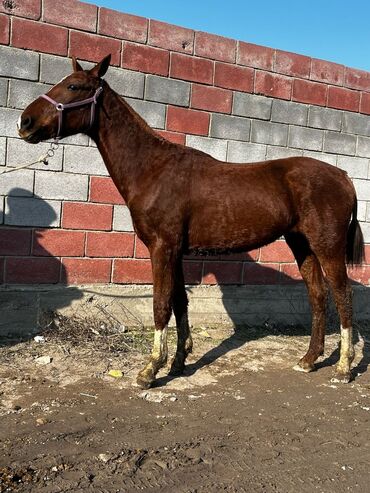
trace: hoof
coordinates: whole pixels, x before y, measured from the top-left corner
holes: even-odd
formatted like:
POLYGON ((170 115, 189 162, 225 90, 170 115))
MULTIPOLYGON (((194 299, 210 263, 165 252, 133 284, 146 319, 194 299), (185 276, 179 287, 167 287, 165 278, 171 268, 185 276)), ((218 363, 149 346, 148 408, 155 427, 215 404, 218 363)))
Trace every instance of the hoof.
POLYGON ((137 377, 136 382, 139 387, 144 390, 146 390, 150 388, 153 384, 154 380, 152 379, 148 379, 148 378, 144 376, 139 374, 137 377))
POLYGON ((331 380, 332 383, 338 383, 347 384, 351 382, 352 378, 352 376, 350 372, 348 373, 343 374, 341 373, 335 373, 334 377, 331 380))
POLYGON ((310 365, 300 360, 299 363, 294 366, 293 369, 296 371, 307 373, 314 371, 315 369, 314 365, 310 365))
POLYGON ((172 376, 180 376, 184 373, 185 365, 181 366, 183 367, 176 366, 172 366, 169 372, 169 375, 172 376))

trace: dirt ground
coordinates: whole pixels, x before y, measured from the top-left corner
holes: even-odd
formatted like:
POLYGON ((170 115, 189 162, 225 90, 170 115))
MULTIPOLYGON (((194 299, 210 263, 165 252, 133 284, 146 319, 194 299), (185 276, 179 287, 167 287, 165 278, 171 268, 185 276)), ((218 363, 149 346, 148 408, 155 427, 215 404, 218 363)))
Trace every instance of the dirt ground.
POLYGON ((5 341, 0 349, 0 491, 43 492, 124 492, 147 491, 200 493, 205 492, 321 492, 370 491, 370 372, 367 367, 370 359, 370 331, 357 326, 354 380, 348 385, 331 383, 332 367, 338 356, 338 334, 328 335, 325 355, 318 364, 318 371, 308 374, 294 372, 292 368, 308 347, 308 334, 296 329, 266 327, 257 329, 246 328, 237 330, 199 329, 194 331, 195 348, 183 377, 171 379, 162 370, 156 388, 144 392, 135 386, 135 376, 144 361, 150 333, 146 331, 140 349, 97 349, 89 342, 74 343, 46 338, 43 342, 29 341, 5 341), (123 378, 113 378, 107 374, 112 368, 123 371, 123 378))

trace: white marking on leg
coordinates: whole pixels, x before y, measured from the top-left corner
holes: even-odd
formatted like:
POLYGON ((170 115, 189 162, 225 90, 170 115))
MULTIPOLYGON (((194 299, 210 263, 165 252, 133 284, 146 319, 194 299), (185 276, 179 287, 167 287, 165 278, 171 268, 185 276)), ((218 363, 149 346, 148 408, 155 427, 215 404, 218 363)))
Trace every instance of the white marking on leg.
POLYGON ((154 342, 152 352, 152 358, 156 361, 166 361, 168 352, 167 341, 168 326, 166 326, 162 329, 155 329, 154 338, 154 342))
POLYGON ((350 371, 350 367, 352 362, 354 358, 354 350, 352 338, 352 327, 347 328, 341 327, 341 337, 340 358, 336 368, 337 374, 345 376, 347 378, 350 371))

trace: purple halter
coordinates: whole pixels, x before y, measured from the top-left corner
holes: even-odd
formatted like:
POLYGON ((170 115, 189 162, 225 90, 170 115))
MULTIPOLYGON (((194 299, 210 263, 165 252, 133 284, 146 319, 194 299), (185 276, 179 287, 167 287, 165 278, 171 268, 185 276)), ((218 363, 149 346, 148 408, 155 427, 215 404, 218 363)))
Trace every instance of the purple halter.
POLYGON ((90 129, 94 123, 95 115, 95 107, 97 103, 97 99, 103 90, 103 86, 99 86, 92 97, 83 100, 65 104, 59 103, 54 100, 46 94, 40 96, 45 99, 49 102, 54 105, 58 113, 58 131, 55 140, 58 140, 60 137, 60 133, 62 129, 62 114, 64 109, 74 108, 88 104, 91 104, 90 121, 90 129))

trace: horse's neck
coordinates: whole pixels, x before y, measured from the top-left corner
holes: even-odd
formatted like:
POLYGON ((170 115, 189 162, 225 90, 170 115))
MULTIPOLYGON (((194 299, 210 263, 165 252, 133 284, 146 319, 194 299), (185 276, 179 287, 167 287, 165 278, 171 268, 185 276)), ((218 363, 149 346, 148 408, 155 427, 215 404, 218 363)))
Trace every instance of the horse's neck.
POLYGON ((129 202, 131 197, 140 193, 140 184, 145 173, 150 173, 153 151, 161 145, 161 140, 149 126, 142 119, 122 98, 105 84, 102 105, 100 109, 97 130, 91 134, 97 145, 110 175, 126 202, 129 202))

